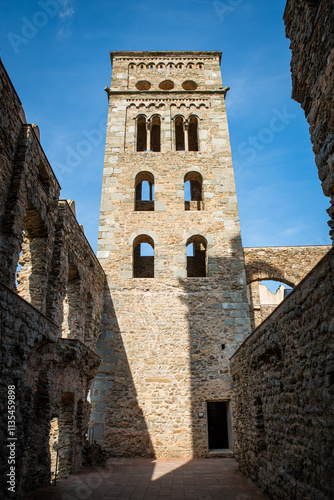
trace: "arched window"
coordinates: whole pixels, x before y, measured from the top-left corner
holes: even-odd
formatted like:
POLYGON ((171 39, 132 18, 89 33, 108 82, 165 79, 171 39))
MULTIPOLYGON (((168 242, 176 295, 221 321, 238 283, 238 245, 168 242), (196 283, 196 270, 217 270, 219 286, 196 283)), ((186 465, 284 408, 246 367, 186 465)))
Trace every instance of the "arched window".
POLYGON ((175 149, 178 151, 184 151, 185 149, 185 142, 184 125, 184 121, 183 117, 179 116, 175 118, 175 149))
POLYGON ((150 172, 144 171, 137 174, 135 181, 135 211, 154 211, 154 176, 150 172))
POLYGON ((201 174, 197 172, 188 172, 184 178, 184 186, 185 206, 185 210, 203 210, 203 197, 202 193, 203 179, 201 174))
POLYGON ((156 152, 160 152, 161 150, 161 122, 160 117, 156 115, 152 117, 151 122, 151 151, 156 152))
POLYGON ((146 118, 144 115, 140 115, 137 119, 137 150, 138 152, 147 150, 147 135, 146 118))
POLYGON ((187 277, 206 277, 206 256, 207 242, 205 238, 198 235, 190 237, 187 241, 186 247, 187 261, 187 277))
POLYGON ((154 242, 152 238, 147 235, 140 235, 134 240, 133 247, 133 278, 154 278, 154 242))
POLYGON ((189 120, 189 128, 188 132, 189 142, 189 151, 197 151, 199 150, 198 143, 198 120, 196 116, 191 116, 189 120))

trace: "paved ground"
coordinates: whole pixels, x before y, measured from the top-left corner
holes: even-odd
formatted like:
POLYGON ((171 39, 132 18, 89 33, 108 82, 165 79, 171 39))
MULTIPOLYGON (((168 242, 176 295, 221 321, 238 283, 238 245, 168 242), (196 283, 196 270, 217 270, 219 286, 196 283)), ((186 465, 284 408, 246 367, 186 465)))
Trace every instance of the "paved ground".
POLYGON ((83 468, 79 473, 59 482, 56 487, 53 486, 27 495, 25 500, 114 500, 195 500, 262 500, 266 498, 251 481, 246 479, 238 470, 238 463, 233 459, 161 459, 157 460, 140 458, 127 459, 123 458, 110 458, 106 468, 83 468))

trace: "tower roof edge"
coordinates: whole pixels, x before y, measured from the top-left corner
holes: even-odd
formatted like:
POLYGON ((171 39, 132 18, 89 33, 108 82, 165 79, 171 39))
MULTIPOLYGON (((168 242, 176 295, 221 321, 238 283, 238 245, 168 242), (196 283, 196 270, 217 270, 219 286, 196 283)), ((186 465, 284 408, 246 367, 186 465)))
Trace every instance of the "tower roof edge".
POLYGON ((117 57, 130 57, 137 58, 146 57, 179 57, 183 56, 202 57, 207 56, 212 57, 219 56, 219 61, 221 63, 222 51, 110 51, 111 65, 114 58, 117 57))

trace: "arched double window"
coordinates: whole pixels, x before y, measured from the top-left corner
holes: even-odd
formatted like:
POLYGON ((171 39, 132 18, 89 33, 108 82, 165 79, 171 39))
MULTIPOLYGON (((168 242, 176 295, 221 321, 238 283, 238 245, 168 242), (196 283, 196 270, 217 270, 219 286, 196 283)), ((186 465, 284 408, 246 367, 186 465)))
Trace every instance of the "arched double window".
POLYGON ((207 270, 207 243, 206 239, 202 236, 198 235, 194 235, 188 239, 186 244, 187 264, 187 277, 206 277, 207 275, 206 268, 207 270))
POLYGON ((146 235, 141 235, 134 239, 133 246, 133 278, 154 278, 154 241, 150 236, 146 235))
POLYGON ((136 122, 136 151, 139 152, 144 151, 161 152, 161 119, 159 115, 154 115, 148 121, 145 115, 138 115, 136 122))
POLYGON ((135 179, 135 211, 154 211, 154 178, 153 174, 147 171, 143 171, 138 173, 135 179))
POLYGON ((184 192, 185 206, 185 210, 203 210, 203 180, 202 176, 199 172, 193 171, 186 174, 184 178, 184 192))
POLYGON ((175 136, 175 151, 199 151, 198 128, 198 118, 193 115, 186 121, 183 116, 177 116, 174 118, 175 136))

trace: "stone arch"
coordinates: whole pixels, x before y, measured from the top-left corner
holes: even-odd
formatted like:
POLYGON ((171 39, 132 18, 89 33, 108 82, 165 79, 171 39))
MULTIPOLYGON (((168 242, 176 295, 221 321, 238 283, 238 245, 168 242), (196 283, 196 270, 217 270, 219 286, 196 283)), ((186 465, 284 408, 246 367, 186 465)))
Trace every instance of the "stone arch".
POLYGON ((264 281, 266 280, 282 282, 291 287, 295 287, 297 284, 296 280, 286 278, 284 269, 281 269, 271 265, 264 261, 259 261, 253 263, 256 267, 250 273, 246 271, 246 276, 247 284, 257 281, 264 281))
POLYGON ((152 231, 145 229, 141 229, 141 228, 136 232, 132 233, 129 239, 129 245, 133 246, 135 240, 141 235, 145 235, 150 237, 153 241, 155 247, 158 243, 159 245, 159 240, 156 234, 152 231))
POLYGON ((154 241, 149 235, 145 234, 141 234, 134 239, 133 244, 133 278, 154 278, 154 241), (150 255, 144 255, 143 249, 143 245, 147 245, 151 248, 153 252, 149 251, 150 255))
POLYGON ((284 297, 283 290, 279 290, 274 294, 268 293, 259 282, 268 280, 283 283, 289 287, 294 288, 318 262, 330 247, 318 246, 306 246, 304 247, 264 247, 244 248, 245 265, 247 289, 248 298, 250 310, 250 316, 252 329, 256 328, 279 304, 284 297))

